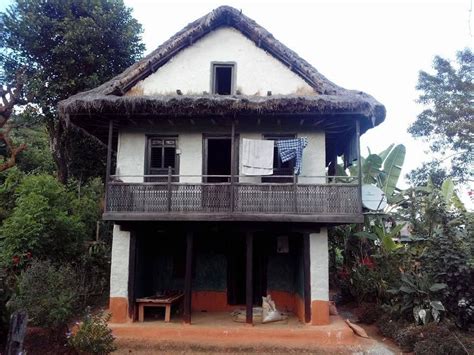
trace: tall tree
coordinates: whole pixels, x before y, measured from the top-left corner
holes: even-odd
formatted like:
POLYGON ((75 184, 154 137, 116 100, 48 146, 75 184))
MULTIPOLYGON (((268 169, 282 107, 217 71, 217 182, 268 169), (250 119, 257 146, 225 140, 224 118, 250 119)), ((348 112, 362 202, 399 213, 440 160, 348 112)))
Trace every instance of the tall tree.
POLYGON ((408 130, 414 137, 422 137, 428 141, 433 152, 445 154, 442 159, 451 158, 451 175, 462 181, 470 180, 473 173, 471 168, 474 160, 474 85, 473 81, 474 65, 474 55, 470 49, 465 49, 457 53, 457 62, 454 66, 449 60, 436 56, 433 63, 434 75, 420 70, 417 87, 421 92, 419 102, 426 106, 408 130))
POLYGON ((23 82, 18 78, 15 87, 0 85, 0 172, 15 166, 18 154, 26 149, 26 144, 22 143, 18 145, 14 143, 13 139, 11 137, 10 133, 13 126, 10 121, 10 119, 13 113, 15 105, 21 103, 21 93, 23 82))
POLYGON ((3 68, 5 77, 11 80, 8 75, 20 67, 26 68, 24 90, 31 103, 40 106, 39 114, 48 129, 52 154, 57 167, 59 180, 64 182, 68 179, 69 161, 78 157, 71 157, 68 142, 87 139, 78 133, 66 132, 64 124, 59 120, 57 112, 57 102, 75 93, 97 86, 122 71, 133 63, 143 54, 144 46, 141 41, 142 26, 132 17, 131 9, 126 7, 122 0, 16 0, 5 12, 0 14, 0 49, 4 54, 0 56, 0 64, 3 68))

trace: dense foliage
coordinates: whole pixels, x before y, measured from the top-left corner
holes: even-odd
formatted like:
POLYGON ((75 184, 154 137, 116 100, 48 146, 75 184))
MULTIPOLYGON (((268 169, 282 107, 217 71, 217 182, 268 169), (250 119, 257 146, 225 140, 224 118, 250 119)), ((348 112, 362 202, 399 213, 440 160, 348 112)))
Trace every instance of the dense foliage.
POLYGON ((30 175, 23 178, 14 191, 15 205, 10 215, 4 220, 0 230, 0 260, 4 266, 22 269, 32 256, 42 259, 53 260, 57 263, 66 262, 77 259, 84 250, 84 243, 89 236, 93 235, 95 228, 95 221, 99 218, 100 208, 98 200, 101 193, 101 184, 97 181, 79 191, 75 191, 71 186, 64 186, 50 175, 42 174, 38 175, 30 175))
POLYGON ((110 314, 102 312, 95 314, 90 313, 92 312, 88 308, 83 320, 79 325, 77 331, 71 335, 68 341, 69 345, 79 353, 90 354, 103 354, 103 355, 111 353, 117 349, 114 343, 114 339, 112 332, 107 323, 110 318, 110 314))
POLYGON ((408 131, 415 137, 422 137, 429 141, 432 152, 448 153, 446 155, 454 154, 451 163, 451 170, 450 174, 462 180, 472 179, 473 150, 474 132, 474 107, 472 103, 472 97, 474 90, 473 76, 474 70, 474 55, 468 48, 457 53, 457 62, 454 66, 449 60, 436 56, 433 63, 434 75, 424 71, 420 71, 417 87, 420 91, 419 102, 427 108, 420 113, 408 131))
POLYGON ((17 285, 17 290, 9 302, 10 307, 14 310, 27 310, 31 324, 50 328, 53 330, 59 330, 66 327, 68 322, 74 314, 75 307, 78 297, 78 293, 76 280, 77 276, 73 269, 66 264, 58 267, 53 266, 49 261, 41 261, 33 260, 28 269, 21 273, 17 285))
POLYGON ((12 82, 16 74, 21 68, 25 78, 23 90, 29 102, 39 108, 36 118, 45 123, 49 134, 53 157, 58 169, 58 176, 63 183, 67 182, 68 173, 84 181, 89 177, 101 175, 104 170, 103 164, 105 152, 95 141, 77 132, 67 132, 57 116, 57 103, 75 93, 98 86, 135 62, 141 55, 144 49, 140 36, 142 30, 141 25, 131 16, 131 9, 125 6, 121 0, 53 0, 49 1, 33 0, 16 0, 5 12, 0 14, 0 47, 3 53, 0 57, 0 68, 7 83, 12 82), (84 155, 84 146, 88 147, 89 154, 84 155))

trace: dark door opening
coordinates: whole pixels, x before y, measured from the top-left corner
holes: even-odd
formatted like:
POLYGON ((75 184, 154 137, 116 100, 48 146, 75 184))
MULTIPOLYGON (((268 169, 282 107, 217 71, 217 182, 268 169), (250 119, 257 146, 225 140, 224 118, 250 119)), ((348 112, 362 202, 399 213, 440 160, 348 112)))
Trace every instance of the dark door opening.
MULTIPOLYGON (((208 137, 205 142, 206 146, 205 163, 205 175, 224 175, 231 176, 231 137, 208 137)), ((230 182, 230 177, 209 177, 204 180, 212 183, 216 182, 230 182)))
MULTIPOLYGON (((244 235, 239 235, 229 238, 228 248, 227 283, 227 300, 229 305, 246 305, 246 239, 244 235)), ((264 246, 264 238, 254 237, 253 254, 253 304, 257 306, 262 306, 262 296, 266 296, 267 288, 267 255, 264 246)))

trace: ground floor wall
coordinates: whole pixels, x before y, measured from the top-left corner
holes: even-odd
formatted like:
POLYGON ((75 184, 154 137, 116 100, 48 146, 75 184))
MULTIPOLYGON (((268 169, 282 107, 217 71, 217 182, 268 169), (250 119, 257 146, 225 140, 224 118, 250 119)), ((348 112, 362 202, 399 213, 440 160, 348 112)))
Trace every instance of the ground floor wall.
MULTIPOLYGON (((261 296, 270 294, 275 301, 279 310, 294 313, 301 321, 305 323, 304 252, 304 238, 308 238, 309 245, 311 296, 310 294, 311 324, 325 324, 329 323, 327 233, 324 227, 316 233, 277 232, 261 231, 254 233, 254 305, 261 304, 261 296)), ((183 290, 184 281, 186 240, 184 233, 155 227, 132 231, 122 231, 119 226, 114 226, 111 273, 110 308, 113 322, 121 323, 131 321, 135 318, 134 298, 150 296, 164 291, 183 290)), ((245 250, 237 232, 220 228, 212 228, 194 233, 193 251, 191 311, 199 312, 231 311, 245 306, 245 250)))

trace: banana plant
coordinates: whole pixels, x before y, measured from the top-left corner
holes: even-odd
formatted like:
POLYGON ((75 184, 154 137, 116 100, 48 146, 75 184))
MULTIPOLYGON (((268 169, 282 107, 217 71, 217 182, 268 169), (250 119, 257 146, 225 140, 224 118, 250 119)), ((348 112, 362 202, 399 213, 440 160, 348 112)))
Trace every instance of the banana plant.
POLYGON ((393 239, 397 236, 405 225, 406 224, 400 224, 396 226, 389 232, 382 226, 376 224, 370 227, 371 231, 363 231, 355 233, 355 236, 366 238, 375 241, 379 243, 383 251, 388 254, 397 250, 398 249, 403 247, 403 245, 395 243, 393 239))
MULTIPOLYGON (((372 153, 369 148, 369 155, 365 158, 361 157, 362 184, 373 184, 380 188, 384 193, 389 204, 397 203, 401 198, 400 191, 396 186, 400 177, 402 168, 406 154, 406 147, 402 144, 396 145, 392 144, 381 152, 377 154, 372 153)), ((349 175, 340 165, 336 167, 336 172, 338 176, 358 176, 358 168, 357 163, 347 169, 349 175)))

